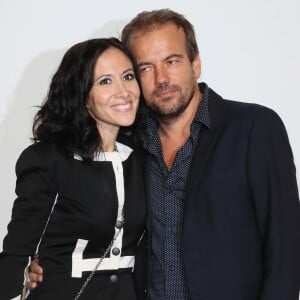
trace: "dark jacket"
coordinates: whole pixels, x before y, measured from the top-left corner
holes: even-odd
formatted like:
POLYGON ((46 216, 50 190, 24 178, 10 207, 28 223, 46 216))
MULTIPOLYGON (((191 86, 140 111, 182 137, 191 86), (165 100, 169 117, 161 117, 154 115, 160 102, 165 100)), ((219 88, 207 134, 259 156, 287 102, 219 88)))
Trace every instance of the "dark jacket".
POLYGON ((17 182, 16 187, 17 198, 14 203, 11 221, 8 227, 8 233, 4 240, 3 251, 0 255, 0 300, 17 299, 23 286, 24 272, 29 256, 35 253, 38 244, 39 261, 44 271, 43 283, 30 293, 29 299, 73 299, 111 242, 116 231, 115 226, 120 204, 124 200, 124 222, 123 229, 115 240, 113 247, 100 264, 97 272, 79 299, 112 299, 112 295, 120 293, 124 299, 135 299, 134 283, 131 276, 136 246, 145 228, 145 206, 140 155, 124 144, 118 144, 118 153, 104 153, 101 160, 97 160, 90 163, 83 162, 79 156, 63 151, 55 145, 41 142, 30 146, 23 151, 16 165, 17 182), (124 198, 121 187, 123 183, 124 178, 124 198), (42 234, 41 244, 38 242, 42 234), (119 250, 114 254, 113 249, 119 250), (120 191, 119 196, 117 186, 120 191))
MULTIPOLYGON (((208 105, 211 129, 203 126, 199 134, 198 143, 194 152, 187 180, 184 217, 183 250, 185 270, 192 300, 298 300, 300 281, 300 206, 293 157, 284 125, 276 113, 260 105, 236 102, 223 99, 210 88, 208 105)), ((148 214, 149 247, 151 255, 151 202, 148 196, 149 209, 148 214)), ((146 178, 150 175, 146 167, 146 178)))

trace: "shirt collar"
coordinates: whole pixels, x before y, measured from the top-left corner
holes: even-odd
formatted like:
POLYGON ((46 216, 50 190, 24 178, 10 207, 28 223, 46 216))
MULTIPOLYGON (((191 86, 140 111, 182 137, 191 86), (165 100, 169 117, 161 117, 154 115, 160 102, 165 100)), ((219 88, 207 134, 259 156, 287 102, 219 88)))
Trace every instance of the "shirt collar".
MULTIPOLYGON (((208 129, 211 129, 211 127, 209 115, 208 100, 209 96, 209 88, 207 84, 203 82, 198 84, 199 88, 202 94, 202 98, 191 126, 193 126, 193 124, 197 123, 205 125, 208 129)), ((159 126, 158 120, 156 118, 154 114, 149 111, 147 116, 146 117, 146 131, 144 135, 143 136, 144 145, 146 148, 147 141, 149 141, 157 138, 157 134, 159 126)))
POLYGON ((199 83, 199 90, 200 90, 202 94, 202 98, 198 108, 194 119, 193 122, 197 122, 201 123, 207 127, 209 129, 211 129, 211 127, 209 115, 208 101, 209 95, 209 89, 206 83, 202 82, 204 83, 199 83))

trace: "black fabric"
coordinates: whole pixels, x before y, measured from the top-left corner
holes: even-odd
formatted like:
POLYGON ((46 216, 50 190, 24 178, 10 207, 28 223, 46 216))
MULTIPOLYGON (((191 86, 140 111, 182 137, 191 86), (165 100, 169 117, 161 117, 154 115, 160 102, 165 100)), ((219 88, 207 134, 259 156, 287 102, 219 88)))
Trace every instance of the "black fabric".
MULTIPOLYGON (((215 300, 283 300, 298 300, 300 281, 300 206, 293 157, 285 127, 276 113, 270 109, 259 105, 225 100, 209 88, 208 106, 211 128, 202 127, 199 133, 198 143, 194 152, 186 185, 183 237, 183 255, 185 272, 192 299, 215 300)), ((149 209, 148 216, 149 251, 151 251, 152 231, 151 217, 153 213, 149 209)), ((156 275, 152 272, 150 260, 149 277, 156 275)), ((149 174, 146 174, 146 184, 150 184, 149 174)), ((147 196, 148 201, 156 201, 149 197, 149 186, 147 196)), ((200 84, 198 88, 203 89, 204 84, 200 84)))
MULTIPOLYGON (((39 143, 31 146, 22 153, 16 165, 17 180, 16 189, 17 198, 14 204, 11 222, 8 227, 8 234, 5 238, 0 259, 0 299, 9 299, 18 296, 23 280, 23 272, 28 260, 28 256, 33 254, 57 193, 58 197, 57 202, 39 249, 39 255, 40 263, 44 270, 44 283, 31 294, 28 299, 63 299, 71 299, 75 296, 73 291, 78 291, 85 277, 90 272, 82 272, 82 278, 72 278, 72 254, 78 239, 88 240, 88 244, 84 250, 82 260, 101 257, 114 235, 118 204, 113 168, 111 161, 98 161, 91 163, 86 163, 62 152, 53 145, 39 143)), ((134 150, 123 163, 125 194, 124 214, 125 220, 122 250, 121 256, 133 256, 139 240, 143 234, 145 223, 145 206, 143 180, 140 157, 134 150)), ((89 289, 89 295, 99 296, 103 299, 119 299, 120 295, 128 293, 134 293, 134 285, 131 274, 121 276, 117 284, 109 283, 108 279, 112 272, 104 270, 96 272, 89 289), (127 287, 122 281, 123 276, 127 281, 132 281, 127 287), (116 297, 111 298, 110 293, 116 293, 116 297)))
POLYGON ((149 184, 151 188, 149 195, 150 199, 149 204, 151 208, 152 240, 152 249, 151 266, 152 270, 155 274, 149 283, 148 292, 152 299, 179 300, 190 299, 183 263, 182 231, 183 225, 184 201, 186 180, 192 157, 198 138, 201 126, 210 127, 208 108, 208 87, 206 86, 203 92, 202 98, 194 119, 191 125, 191 134, 189 138, 177 153, 170 170, 165 166, 160 140, 158 133, 158 124, 154 117, 149 116, 147 135, 144 136, 144 146, 148 152, 150 180, 149 184))

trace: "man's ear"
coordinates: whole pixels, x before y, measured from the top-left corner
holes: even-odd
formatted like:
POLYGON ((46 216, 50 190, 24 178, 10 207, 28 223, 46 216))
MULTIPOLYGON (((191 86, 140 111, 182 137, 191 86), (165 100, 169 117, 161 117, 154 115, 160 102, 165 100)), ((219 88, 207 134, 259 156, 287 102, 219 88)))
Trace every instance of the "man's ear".
POLYGON ((194 59, 192 63, 193 68, 195 76, 198 79, 200 77, 201 73, 201 62, 200 57, 198 54, 194 59))

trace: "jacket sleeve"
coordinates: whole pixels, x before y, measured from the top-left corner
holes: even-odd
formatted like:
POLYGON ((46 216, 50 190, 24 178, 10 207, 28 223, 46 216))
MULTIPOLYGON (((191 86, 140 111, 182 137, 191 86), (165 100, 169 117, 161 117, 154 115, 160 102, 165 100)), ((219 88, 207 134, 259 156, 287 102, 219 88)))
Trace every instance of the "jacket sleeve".
POLYGON ((137 297, 139 300, 143 300, 146 299, 147 285, 147 274, 148 270, 147 266, 148 262, 148 246, 147 241, 148 237, 146 233, 145 233, 142 238, 137 248, 135 256, 135 263, 134 270, 133 274, 134 278, 137 297))
POLYGON ((55 184, 50 175, 49 168, 46 156, 34 146, 29 146, 20 156, 16 164, 16 173, 17 177, 16 188, 16 193, 17 197, 13 205, 11 220, 8 226, 8 232, 3 242, 3 251, 0 255, 0 298, 4 300, 15 298, 20 294, 24 280, 24 270, 28 263, 30 256, 34 254, 38 243, 52 207, 56 194, 55 184))
POLYGON ((248 163, 248 170, 251 192, 253 196, 257 222, 262 242, 264 280, 261 292, 260 300, 298 300, 299 295, 300 277, 300 208, 298 191, 296 179, 296 172, 293 160, 293 157, 285 127, 279 117, 272 110, 264 110, 259 115, 254 122, 249 142, 248 163))

